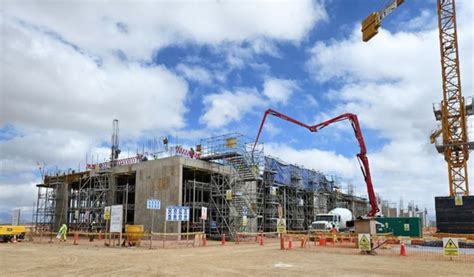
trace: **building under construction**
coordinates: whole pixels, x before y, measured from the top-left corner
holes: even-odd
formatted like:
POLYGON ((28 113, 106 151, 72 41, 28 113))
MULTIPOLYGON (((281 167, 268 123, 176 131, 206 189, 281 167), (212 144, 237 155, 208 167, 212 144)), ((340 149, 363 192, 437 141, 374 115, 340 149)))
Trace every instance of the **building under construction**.
POLYGON ((167 147, 161 152, 98 164, 90 165, 88 171, 52 174, 46 175, 42 184, 38 184, 38 196, 36 218, 36 227, 56 230, 60 224, 67 223, 71 229, 86 229, 92 220, 104 228, 104 207, 112 205, 123 205, 123 224, 137 224, 144 225, 146 231, 151 229, 152 211, 147 209, 146 200, 152 198, 161 200, 161 208, 154 216, 153 232, 162 232, 164 227, 166 206, 188 206, 190 210, 189 224, 178 222, 167 222, 167 232, 201 231, 204 227, 206 233, 210 235, 224 233, 231 236, 237 231, 276 231, 279 204, 289 230, 307 230, 317 213, 325 213, 336 207, 344 207, 350 209, 356 217, 367 214, 368 206, 366 199, 343 193, 335 184, 334 178, 329 178, 322 173, 295 165, 285 163, 277 158, 264 155, 263 145, 257 145, 253 152, 253 141, 239 134, 229 134, 202 140, 196 149, 187 149, 181 146, 167 147), (201 219, 201 207, 206 207, 209 212, 204 226, 201 219))

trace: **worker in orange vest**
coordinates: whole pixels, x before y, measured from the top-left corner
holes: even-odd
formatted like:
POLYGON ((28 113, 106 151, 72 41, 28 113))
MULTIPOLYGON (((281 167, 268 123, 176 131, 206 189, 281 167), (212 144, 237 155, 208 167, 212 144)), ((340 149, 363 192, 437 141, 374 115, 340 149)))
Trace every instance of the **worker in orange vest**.
POLYGON ((331 230, 332 238, 334 243, 337 243, 337 230, 334 224, 333 223, 331 230))

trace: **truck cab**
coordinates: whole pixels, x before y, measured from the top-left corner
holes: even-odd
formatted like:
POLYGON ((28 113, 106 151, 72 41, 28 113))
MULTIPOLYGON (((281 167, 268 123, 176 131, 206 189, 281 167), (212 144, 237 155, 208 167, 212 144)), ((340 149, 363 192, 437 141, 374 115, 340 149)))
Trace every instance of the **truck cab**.
POLYGON ((338 232, 341 227, 341 216, 336 214, 318 214, 315 219, 315 221, 313 221, 311 226, 311 230, 318 231, 331 231, 333 224, 338 232))

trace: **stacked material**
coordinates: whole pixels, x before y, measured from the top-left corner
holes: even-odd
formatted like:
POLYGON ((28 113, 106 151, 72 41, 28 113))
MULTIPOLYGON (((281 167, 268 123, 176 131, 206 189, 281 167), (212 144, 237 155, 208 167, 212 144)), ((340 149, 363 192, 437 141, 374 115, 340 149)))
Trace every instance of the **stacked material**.
POLYGON ((438 232, 447 233, 451 233, 474 234, 474 196, 462 196, 462 202, 458 198, 457 205, 454 197, 435 197, 436 217, 436 221, 438 232))

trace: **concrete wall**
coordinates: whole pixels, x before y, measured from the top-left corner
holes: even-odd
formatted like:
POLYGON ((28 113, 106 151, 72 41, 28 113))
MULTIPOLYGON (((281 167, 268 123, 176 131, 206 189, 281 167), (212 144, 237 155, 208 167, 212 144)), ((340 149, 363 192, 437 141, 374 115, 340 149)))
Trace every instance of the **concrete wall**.
MULTIPOLYGON (((146 200, 150 198, 160 199, 161 203, 161 210, 155 210, 153 229, 154 232, 163 232, 167 206, 178 205, 182 205, 182 197, 183 167, 194 168, 201 170, 219 172, 225 174, 230 172, 229 168, 215 164, 199 160, 176 156, 155 160, 151 160, 128 166, 117 168, 114 173, 130 171, 136 171, 135 200, 134 224, 144 225, 147 232, 151 229, 152 215, 152 211, 146 208, 146 200)), ((176 222, 167 222, 166 229, 168 233, 176 232, 180 232, 182 223, 176 222)))
MULTIPOLYGON (((182 176, 182 167, 180 161, 180 157, 170 157, 164 159, 142 162, 132 166, 132 170, 136 171, 135 200, 134 223, 140 225, 144 225, 146 231, 151 230, 152 220, 152 210, 146 209, 146 201, 150 198, 160 199, 161 203, 161 209, 154 212, 154 217, 153 232, 164 232, 164 227, 166 211, 166 206, 177 205, 181 205, 182 193, 182 188, 181 184, 182 176)), ((171 233, 175 233, 180 231, 181 226, 179 222, 167 222, 166 232, 171 233)))
POLYGON ((65 223, 67 224, 68 201, 69 193, 68 195, 69 189, 69 184, 65 183, 58 185, 56 191, 56 195, 55 218, 55 222, 53 228, 53 232, 59 230, 60 226, 65 223))

